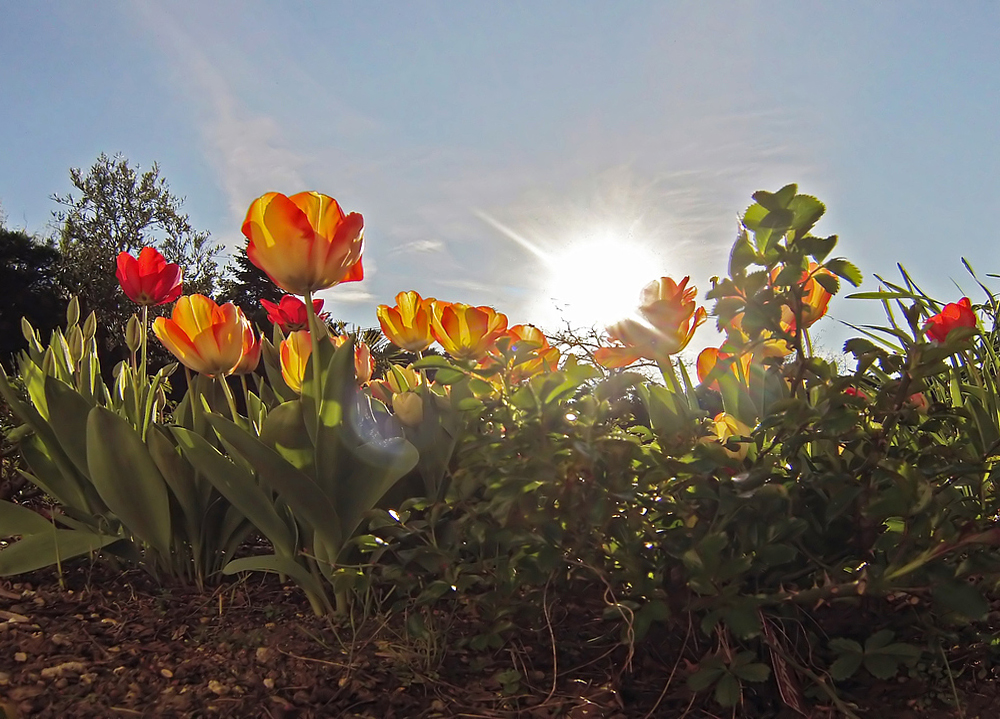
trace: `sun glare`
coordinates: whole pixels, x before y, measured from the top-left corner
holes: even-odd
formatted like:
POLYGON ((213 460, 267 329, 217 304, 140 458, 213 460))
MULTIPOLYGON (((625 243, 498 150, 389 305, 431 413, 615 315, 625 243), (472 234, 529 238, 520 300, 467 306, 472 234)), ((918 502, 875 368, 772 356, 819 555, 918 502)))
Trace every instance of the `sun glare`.
POLYGON ((550 273, 547 289, 556 311, 573 326, 606 325, 635 314, 641 289, 648 283, 664 274, 661 260, 654 252, 631 239, 608 236, 570 243, 564 250, 550 253, 549 265, 550 273))

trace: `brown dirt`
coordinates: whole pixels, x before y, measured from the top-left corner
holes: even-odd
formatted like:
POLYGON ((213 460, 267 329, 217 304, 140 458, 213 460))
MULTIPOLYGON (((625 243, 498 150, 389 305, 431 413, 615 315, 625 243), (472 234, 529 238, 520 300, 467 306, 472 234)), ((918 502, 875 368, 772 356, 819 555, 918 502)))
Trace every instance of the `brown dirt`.
MULTIPOLYGON (((159 586, 141 573, 117 574, 101 566, 73 568, 60 578, 52 571, 0 583, 0 718, 55 717, 263 717, 278 718, 566 717, 570 719, 625 719, 635 717, 728 717, 732 714, 691 695, 684 684, 689 668, 677 637, 650 638, 630 656, 614 625, 602 619, 600 605, 577 598, 550 603, 545 629, 514 628, 499 649, 457 649, 454 639, 481 631, 472 616, 429 614, 424 618, 439 631, 406 632, 406 618, 370 619, 351 628, 313 616, 299 591, 270 577, 231 583, 211 591, 159 586)), ((858 715, 915 719, 919 717, 995 718, 1000 691, 973 668, 958 677, 962 714, 934 702, 918 703, 933 688, 927 683, 912 680, 861 685, 853 699, 858 715)), ((747 688, 740 716, 787 718, 801 716, 784 706, 772 681, 747 688)), ((834 712, 817 707, 814 717, 837 716, 834 712)))

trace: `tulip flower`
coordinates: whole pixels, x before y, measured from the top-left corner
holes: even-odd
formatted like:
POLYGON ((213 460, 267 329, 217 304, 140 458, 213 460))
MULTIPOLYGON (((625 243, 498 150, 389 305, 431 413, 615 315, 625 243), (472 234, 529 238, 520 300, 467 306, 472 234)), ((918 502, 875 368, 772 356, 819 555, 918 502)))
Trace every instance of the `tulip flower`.
MULTIPOLYGON (((725 445, 734 437, 745 437, 751 434, 752 429, 730 414, 724 412, 716 415, 713 419, 710 428, 712 433, 710 440, 716 440, 725 445)), ((749 451, 749 442, 737 442, 737 449, 733 450, 723 446, 725 453, 734 459, 743 461, 749 451)))
POLYGON ((396 306, 381 305, 377 306, 377 314, 382 331, 389 340, 400 348, 413 352, 420 352, 427 348, 434 340, 430 327, 431 309, 432 301, 423 299, 415 290, 396 294, 396 306))
POLYGON ((449 354, 458 359, 467 360, 471 359, 478 360, 485 356, 498 338, 506 331, 508 322, 505 315, 485 306, 475 307, 460 303, 435 302, 432 307, 432 332, 436 340, 449 354))
POLYGON ((947 303, 941 312, 929 318, 924 329, 927 335, 934 341, 940 343, 945 342, 948 336, 954 329, 962 327, 976 328, 977 320, 969 298, 964 297, 957 303, 947 303))
POLYGON ((298 330, 291 333, 281 342, 280 351, 280 362, 282 377, 290 389, 297 393, 301 392, 302 385, 308 359, 312 352, 312 344, 310 334, 307 330, 298 330))
MULTIPOLYGON (((279 327, 285 334, 308 328, 308 314, 305 302, 293 295, 284 295, 277 304, 262 298, 259 302, 267 312, 268 318, 271 322, 279 327)), ((315 314, 319 315, 324 303, 323 299, 314 299, 312 302, 315 314)))
POLYGON ((315 192, 304 192, 289 197, 272 191, 258 198, 250 206, 241 230, 248 239, 247 254, 251 262, 266 273, 279 287, 290 293, 304 296, 339 284, 363 279, 362 255, 363 247, 363 219, 359 213, 345 214, 334 198, 315 192))
MULTIPOLYGON (((737 356, 731 353, 724 352, 721 348, 714 348, 710 347, 704 349, 698 356, 696 362, 696 368, 699 381, 703 384, 711 376, 720 362, 730 361, 728 370, 746 385, 749 380, 753 356, 749 353, 744 353, 737 356)), ((718 380, 714 379, 706 386, 710 389, 720 391, 718 380)), ((717 379, 719 375, 717 371, 714 375, 717 379)))
POLYGON ((557 348, 551 346, 546 336, 538 328, 531 325, 521 324, 510 328, 506 334, 510 341, 510 350, 516 353, 520 353, 527 349, 528 357, 518 362, 516 358, 512 361, 516 363, 512 367, 510 379, 515 384, 525 379, 546 371, 551 372, 557 369, 561 354, 557 348))
POLYGON ((696 287, 687 287, 688 277, 677 283, 667 276, 648 284, 642 291, 640 296, 639 317, 626 319, 607 327, 607 334, 620 344, 598 349, 595 353, 595 361, 609 368, 626 366, 642 357, 660 362, 670 355, 679 353, 688 345, 696 329, 707 319, 707 311, 702 307, 696 307, 696 287))
POLYGON ((382 378, 369 382, 369 391, 372 396, 387 405, 391 405, 393 395, 405 393, 415 389, 423 384, 423 378, 419 371, 410 366, 404 367, 395 366, 395 372, 392 367, 382 378))
POLYGON ((158 250, 152 247, 146 247, 141 250, 137 260, 125 251, 118 254, 116 275, 125 294, 135 303, 145 306, 165 304, 175 301, 182 294, 182 270, 177 264, 167 263, 158 250))
POLYGON ((229 374, 239 365, 244 351, 244 332, 248 324, 241 310, 230 302, 220 306, 209 298, 199 294, 181 296, 172 310, 172 318, 158 317, 153 324, 153 331, 162 344, 177 357, 180 362, 193 371, 212 376, 229 374))
POLYGON ((260 361, 262 350, 262 342, 261 337, 256 335, 249 321, 245 321, 243 329, 243 335, 242 339, 243 353, 239 362, 230 374, 236 375, 249 374, 255 371, 260 361))
MULTIPOLYGON (((808 328, 826 314, 829 302, 833 295, 814 278, 821 274, 836 277, 833 273, 814 262, 810 262, 807 269, 802 274, 799 284, 802 294, 802 319, 803 329, 808 328)), ((796 324, 795 314, 791 307, 786 306, 782 308, 781 327, 790 333, 794 332, 796 324)), ((777 277, 781 268, 775 268, 772 272, 772 283, 777 277)))
MULTIPOLYGON (((354 355, 355 375, 359 385, 364 385, 370 382, 374 372, 376 364, 375 360, 372 356, 369 346, 361 340, 356 340, 354 348, 354 355)), ((341 335, 330 338, 336 347, 340 347, 349 339, 347 335, 341 335)))
POLYGON ((391 400, 391 404, 394 414, 402 424, 412 427, 418 426, 421 422, 423 418, 423 400, 421 396, 414 392, 405 392, 400 394, 394 394, 391 400))

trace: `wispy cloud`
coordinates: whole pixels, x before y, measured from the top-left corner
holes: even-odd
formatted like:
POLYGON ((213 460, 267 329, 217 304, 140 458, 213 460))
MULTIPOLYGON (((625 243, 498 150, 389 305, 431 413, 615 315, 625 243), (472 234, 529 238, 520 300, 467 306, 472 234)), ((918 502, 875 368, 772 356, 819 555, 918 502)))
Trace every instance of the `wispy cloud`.
MULTIPOLYGON (((172 6, 140 1, 133 6, 136 14, 149 32, 162 46, 163 51, 177 77, 177 85, 188 93, 201 114, 200 130, 207 156, 217 174, 217 180, 226 198, 228 210, 235 224, 242 219, 251 200, 261 194, 261 188, 298 188, 303 186, 302 171, 307 163, 305 156, 284 143, 281 125, 273 118, 265 114, 251 112, 240 100, 230 83, 203 49, 205 38, 199 36, 196 29, 182 23, 183 12, 170 12, 172 6)), ((240 55, 217 41, 213 46, 233 59, 240 55)), ((224 234, 222 239, 230 246, 238 243, 238 234, 224 234)))
POLYGON ((445 247, 445 242, 438 240, 419 240, 395 246, 387 253, 392 255, 401 254, 420 254, 439 253, 444 251, 445 247))

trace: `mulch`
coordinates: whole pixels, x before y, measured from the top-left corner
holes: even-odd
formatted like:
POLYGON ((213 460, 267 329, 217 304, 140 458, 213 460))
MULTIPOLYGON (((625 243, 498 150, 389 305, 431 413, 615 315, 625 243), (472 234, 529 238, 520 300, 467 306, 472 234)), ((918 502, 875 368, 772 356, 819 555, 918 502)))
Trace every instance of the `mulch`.
MULTIPOLYGON (((192 587, 160 586, 140 571, 117 573, 102 565, 77 565, 59 574, 49 570, 0 583, 0 718, 55 717, 267 717, 274 719, 330 717, 386 719, 432 717, 614 719, 665 717, 727 717, 733 714, 691 694, 684 681, 692 666, 678 636, 652 637, 630 651, 620 640, 620 626, 602 618, 600 597, 558 598, 545 607, 546 625, 517 627, 505 634, 502 646, 475 650, 457 639, 481 632, 474 613, 427 611, 416 626, 412 617, 376 615, 352 624, 314 617, 301 593, 272 576, 255 576, 201 592, 192 587)), ((995 718, 1000 694, 994 682, 972 672, 958 675, 961 711, 927 700, 928 682, 909 680, 860 685, 852 697, 858 716, 995 718)), ((784 706, 772 681, 747 688, 738 716, 790 719, 801 715, 784 706)), ((836 716, 819 707, 812 716, 836 716)))

